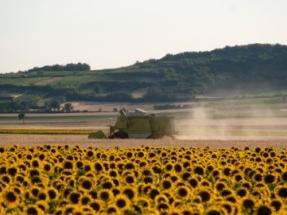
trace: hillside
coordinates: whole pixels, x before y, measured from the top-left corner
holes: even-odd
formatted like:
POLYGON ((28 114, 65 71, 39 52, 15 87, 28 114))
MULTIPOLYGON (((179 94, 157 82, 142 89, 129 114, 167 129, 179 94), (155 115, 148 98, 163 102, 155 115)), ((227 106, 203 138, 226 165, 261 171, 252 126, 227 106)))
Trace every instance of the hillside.
POLYGON ((131 102, 160 102, 192 101, 199 95, 212 96, 234 96, 260 93, 281 92, 287 89, 287 46, 283 45, 257 44, 243 46, 227 47, 207 52, 186 52, 174 55, 168 54, 160 59, 152 59, 142 62, 138 62, 133 65, 121 68, 101 70, 90 70, 89 64, 74 64, 46 66, 16 73, 0 74, 0 112, 11 112, 31 108, 57 107, 61 102, 68 101, 131 102))

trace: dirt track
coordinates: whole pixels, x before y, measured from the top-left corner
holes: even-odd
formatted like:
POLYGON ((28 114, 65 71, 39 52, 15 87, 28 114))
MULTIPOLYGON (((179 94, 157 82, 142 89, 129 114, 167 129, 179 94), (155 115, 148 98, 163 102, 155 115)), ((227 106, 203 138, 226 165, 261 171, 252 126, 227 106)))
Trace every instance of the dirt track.
POLYGON ((253 148, 259 146, 264 147, 268 147, 272 146, 276 148, 287 148, 287 139, 283 140, 220 140, 176 140, 169 138, 165 138, 158 140, 108 140, 94 140, 88 139, 86 135, 20 135, 4 134, 0 134, 0 145, 13 145, 18 144, 24 146, 34 146, 46 144, 69 144, 71 147, 76 145, 86 147, 113 148, 117 146, 126 148, 129 147, 139 147, 143 145, 147 146, 160 147, 204 147, 208 146, 212 148, 226 148, 235 147, 242 148, 247 146, 253 148))

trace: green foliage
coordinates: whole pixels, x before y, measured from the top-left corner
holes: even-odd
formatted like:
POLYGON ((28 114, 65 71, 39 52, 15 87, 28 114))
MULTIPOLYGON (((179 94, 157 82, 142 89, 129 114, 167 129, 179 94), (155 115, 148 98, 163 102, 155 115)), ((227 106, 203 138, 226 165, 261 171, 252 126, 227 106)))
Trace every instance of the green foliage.
POLYGON ((26 72, 26 73, 35 72, 35 70, 38 74, 39 72, 43 74, 44 71, 85 71, 90 70, 90 66, 88 64, 82 63, 84 64, 80 63, 76 64, 71 63, 66 65, 65 66, 56 64, 57 65, 50 66, 46 66, 38 68, 39 67, 34 67, 34 68, 27 71, 26 72))
POLYGON ((65 103, 64 107, 63 108, 64 112, 65 112, 69 113, 72 112, 74 107, 73 106, 71 103, 65 103))
POLYGON ((98 131, 90 133, 88 137, 90 139, 106 139, 107 137, 107 136, 102 130, 98 130, 98 131))
POLYGON ((57 65, 34 68, 24 72, 0 74, 0 97, 1 101, 0 112, 18 112, 37 107, 50 110, 58 107, 59 102, 55 101, 61 95, 65 101, 130 102, 154 102, 189 101, 194 99, 197 94, 214 94, 223 90, 232 96, 232 92, 253 93, 267 91, 279 91, 287 89, 287 46, 263 44, 252 44, 252 45, 228 47, 207 52, 186 52, 174 55, 169 54, 158 60, 152 59, 137 63, 131 66, 105 70, 91 71, 88 64, 68 64, 64 66, 57 65), (133 97, 133 93, 138 91, 145 92, 139 97, 133 97))
POLYGON ((18 115, 18 119, 23 121, 23 125, 25 122, 24 123, 25 117, 25 113, 19 113, 18 115))

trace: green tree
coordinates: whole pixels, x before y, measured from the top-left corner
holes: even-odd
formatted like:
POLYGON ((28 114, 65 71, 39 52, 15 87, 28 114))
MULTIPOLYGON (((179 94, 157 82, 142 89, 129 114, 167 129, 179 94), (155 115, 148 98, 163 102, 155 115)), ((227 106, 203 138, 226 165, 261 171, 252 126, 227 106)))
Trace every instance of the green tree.
POLYGON ((74 107, 73 107, 71 103, 66 103, 63 108, 64 111, 68 113, 72 112, 74 107))
POLYGON ((56 111, 60 110, 61 102, 60 100, 54 99, 46 103, 46 108, 50 110, 51 111, 56 110, 56 111))
POLYGON ((25 113, 21 112, 23 113, 19 113, 18 116, 19 120, 22 120, 24 125, 25 121, 24 123, 25 117, 25 113))

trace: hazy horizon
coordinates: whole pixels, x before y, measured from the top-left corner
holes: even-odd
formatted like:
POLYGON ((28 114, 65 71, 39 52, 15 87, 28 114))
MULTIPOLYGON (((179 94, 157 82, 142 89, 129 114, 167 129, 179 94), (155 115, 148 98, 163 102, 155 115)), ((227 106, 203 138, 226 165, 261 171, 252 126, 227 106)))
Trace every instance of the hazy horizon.
POLYGON ((47 65, 74 63, 88 63, 92 69, 102 69, 122 67, 131 65, 138 61, 161 58, 167 54, 176 54, 189 51, 209 51, 227 46, 244 45, 256 43, 265 44, 276 44, 287 45, 287 14, 285 10, 287 6, 287 1, 281 0, 268 1, 264 0, 205 0, 201 1, 189 0, 171 1, 173 0, 139 1, 125 0, 121 1, 109 0, 105 1, 93 0, 78 1, 74 0, 58 0, 42 1, 30 0, 26 1, 14 0, 7 1, 0 0, 0 16, 1 20, 0 27, 0 73, 17 72, 47 65))

